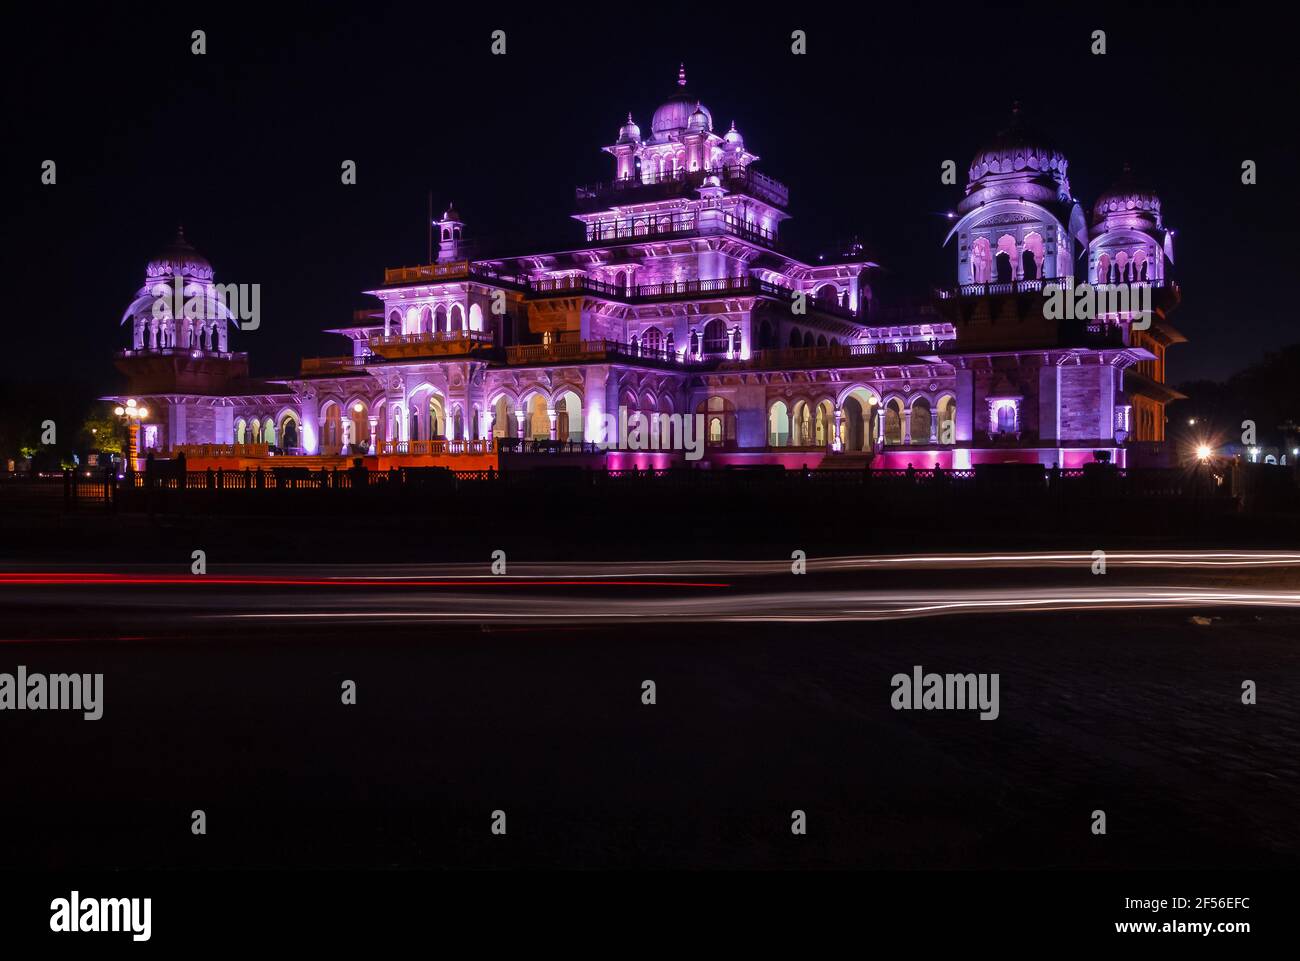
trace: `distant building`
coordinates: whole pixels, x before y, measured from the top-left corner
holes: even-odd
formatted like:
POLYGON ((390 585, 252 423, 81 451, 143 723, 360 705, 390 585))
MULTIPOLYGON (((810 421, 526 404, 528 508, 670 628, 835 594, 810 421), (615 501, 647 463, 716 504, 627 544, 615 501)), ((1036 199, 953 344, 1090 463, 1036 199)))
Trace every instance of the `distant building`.
MULTIPOLYGON (((224 300, 214 306, 212 266, 181 237, 148 264, 145 285, 124 316, 132 341, 116 362, 129 379, 127 393, 150 409, 141 445, 166 453, 186 446, 188 458, 252 462, 277 450, 321 462, 363 452, 384 465, 492 460, 502 448, 547 451, 593 441, 610 416, 643 414, 656 428, 678 415, 699 415, 708 442, 701 466, 770 462, 790 466, 967 467, 988 461, 1080 465, 1101 451, 1122 466, 1135 445, 1164 441, 1164 404, 1178 396, 1165 386, 1165 350, 1184 339, 1168 322, 1179 292, 1169 276, 1173 234, 1163 226, 1159 198, 1129 173, 1097 200, 1089 220, 1069 189, 1066 157, 1014 114, 1011 124, 977 151, 948 239, 957 249, 956 284, 920 306, 879 304, 871 291, 876 265, 855 245, 835 262, 804 262, 785 249, 779 235, 790 204, 786 186, 764 174, 734 122, 721 132, 708 108, 687 88, 685 72, 644 133, 629 115, 610 146, 613 179, 576 190, 577 238, 566 249, 506 255, 473 249, 461 216, 451 207, 436 222, 437 262, 386 270, 373 307, 334 331, 351 344, 341 356, 304 359, 296 375, 253 380, 245 354, 228 349, 239 320, 224 300), (1149 327, 1136 307, 1054 317, 1047 301, 1083 282, 1120 288, 1133 305, 1150 304, 1149 327), (174 278, 206 307, 182 311, 158 305, 157 286, 174 278)), ((678 464, 680 452, 616 450, 600 455, 610 467, 678 464)))

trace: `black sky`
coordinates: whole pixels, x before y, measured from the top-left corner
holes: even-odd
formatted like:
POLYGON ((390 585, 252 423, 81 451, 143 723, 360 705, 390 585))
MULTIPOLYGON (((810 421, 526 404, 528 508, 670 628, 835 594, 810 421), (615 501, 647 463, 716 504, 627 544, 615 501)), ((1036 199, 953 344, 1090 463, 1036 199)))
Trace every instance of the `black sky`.
POLYGON ((1013 100, 1066 151, 1073 190, 1088 206, 1128 160, 1158 185, 1177 244, 1174 273, 1185 293, 1176 321, 1192 341, 1171 354, 1171 380, 1224 376, 1297 337, 1289 310, 1296 207, 1295 44, 1284 22, 1226 9, 1191 12, 1126 6, 1053 16, 1042 8, 895 6, 892 11, 805 3, 774 14, 767 5, 605 5, 599 13, 572 5, 370 5, 334 13, 327 7, 155 5, 138 11, 33 5, 1 38, 5 84, 4 276, 10 311, 0 378, 12 381, 66 379, 93 396, 112 387, 111 352, 128 344, 118 319, 143 278, 144 262, 184 223, 189 239, 213 261, 219 281, 262 284, 262 328, 236 337, 259 375, 293 372, 299 356, 346 352, 344 342, 318 331, 346 323, 388 266, 424 263, 426 191, 440 208, 453 199, 473 233, 498 239, 512 251, 572 244, 579 228, 570 219, 574 185, 610 177, 611 160, 603 153, 629 108, 645 130, 655 107, 671 92, 679 60, 720 127, 735 119, 764 170, 790 185, 794 218, 785 233, 801 249, 860 234, 889 270, 892 288, 918 290, 952 282, 955 254, 939 247, 962 188, 940 185, 940 162, 955 159, 961 179, 980 140, 1004 125, 1013 100), (809 54, 790 54, 790 32, 807 30, 809 54), (1090 32, 1107 30, 1108 55, 1090 54, 1090 32), (1240 184, 1243 159, 1258 162, 1259 185, 1240 184), (38 183, 44 159, 58 162, 57 186, 38 183), (339 183, 344 159, 358 162, 358 185, 339 183), (192 56, 190 33, 206 29, 208 54, 192 56), (508 54, 490 55, 490 33, 507 32, 508 54))

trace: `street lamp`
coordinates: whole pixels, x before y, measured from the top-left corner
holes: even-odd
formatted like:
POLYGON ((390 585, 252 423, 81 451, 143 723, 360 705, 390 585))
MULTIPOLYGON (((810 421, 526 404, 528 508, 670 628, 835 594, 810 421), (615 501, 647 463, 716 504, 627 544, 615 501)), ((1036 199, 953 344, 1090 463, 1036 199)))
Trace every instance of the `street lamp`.
POLYGON ((134 399, 127 399, 125 406, 118 406, 114 408, 114 413, 129 427, 129 466, 131 471, 137 470, 139 428, 141 420, 148 416, 148 408, 138 405, 134 399))

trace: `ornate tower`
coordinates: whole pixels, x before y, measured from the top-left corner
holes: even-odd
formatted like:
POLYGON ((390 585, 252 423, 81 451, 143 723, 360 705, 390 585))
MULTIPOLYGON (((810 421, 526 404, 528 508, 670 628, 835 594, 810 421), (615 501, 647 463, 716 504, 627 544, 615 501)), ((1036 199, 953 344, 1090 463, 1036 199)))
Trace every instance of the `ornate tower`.
POLYGON ((452 204, 435 223, 438 232, 439 242, 437 263, 446 263, 466 259, 466 247, 463 237, 464 224, 452 204))
POLYGON ((1083 214, 1071 195, 1067 174, 1068 160, 1049 140, 1029 127, 1016 104, 1009 125, 977 151, 970 167, 966 194, 957 207, 958 219, 948 236, 958 238, 958 285, 1005 284, 1069 276, 1072 271, 1076 239, 1082 244, 1086 238, 1083 214))
POLYGON ((213 281, 214 275, 211 264, 184 237, 183 228, 178 228, 175 239, 148 262, 144 284, 122 316, 121 325, 131 321, 133 352, 148 353, 179 351, 224 354, 227 350, 227 329, 236 319, 213 281))
POLYGON ((1181 297, 1167 270, 1173 264, 1173 231, 1165 228, 1159 196, 1148 182, 1137 176, 1126 162, 1120 178, 1098 197, 1092 212, 1088 250, 1088 279, 1095 285, 1128 286, 1128 296, 1116 300, 1131 307, 1149 305, 1150 317, 1141 317, 1133 308, 1110 319, 1122 326, 1126 343, 1133 348, 1146 348, 1154 357, 1139 362, 1125 374, 1125 392, 1131 405, 1126 428, 1131 441, 1157 443, 1165 441, 1166 404, 1183 396, 1166 385, 1165 357, 1168 347, 1187 340, 1168 320, 1181 297))
POLYGON ((238 323, 227 291, 215 285, 212 265, 186 239, 180 228, 174 240, 147 263, 145 281, 122 316, 120 326, 131 325, 131 346, 118 353, 115 365, 127 380, 119 402, 132 398, 147 402, 151 423, 142 424, 143 448, 172 448, 182 443, 227 443, 231 434, 231 410, 227 396, 248 390, 248 355, 228 350, 228 331, 238 323))

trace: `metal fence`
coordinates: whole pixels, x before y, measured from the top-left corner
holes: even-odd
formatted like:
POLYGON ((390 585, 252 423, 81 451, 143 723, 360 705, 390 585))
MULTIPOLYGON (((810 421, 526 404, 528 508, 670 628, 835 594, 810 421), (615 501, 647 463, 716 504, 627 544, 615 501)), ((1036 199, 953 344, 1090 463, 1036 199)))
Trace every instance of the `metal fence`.
MULTIPOLYGON (((729 499, 799 503, 833 500, 841 504, 860 504, 865 511, 918 504, 976 512, 1008 511, 1034 506, 1177 502, 1212 509, 1235 509, 1239 502, 1230 479, 1195 470, 1121 469, 1100 465, 1079 469, 1047 469, 1030 465, 992 465, 962 470, 927 469, 923 470, 785 469, 775 465, 704 470, 687 467, 611 470, 573 465, 537 466, 516 470, 453 470, 442 467, 409 467, 378 471, 358 466, 343 469, 292 467, 234 470, 179 471, 167 463, 156 469, 115 478, 72 471, 23 485, 22 492, 43 494, 46 503, 61 485, 65 509, 212 512, 280 510, 328 510, 339 498, 381 513, 390 502, 408 509, 419 502, 445 510, 446 497, 428 498, 430 492, 453 495, 466 504, 487 503, 513 491, 559 493, 578 510, 585 499, 639 503, 642 496, 681 494, 688 501, 718 502, 729 499)), ((0 485, 0 494, 18 485, 0 485)))

